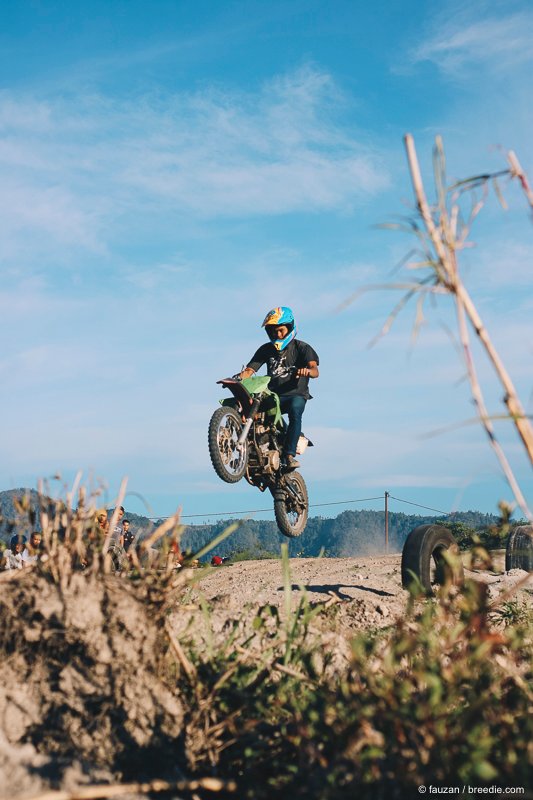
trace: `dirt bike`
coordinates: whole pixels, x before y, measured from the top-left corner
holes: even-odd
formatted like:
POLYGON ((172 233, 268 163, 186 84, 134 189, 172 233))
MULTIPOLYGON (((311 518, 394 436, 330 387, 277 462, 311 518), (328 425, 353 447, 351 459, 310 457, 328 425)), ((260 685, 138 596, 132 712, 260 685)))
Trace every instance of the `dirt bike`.
MULTIPOLYGON (((288 470, 283 463, 283 446, 286 428, 280 411, 279 397, 267 387, 271 377, 255 376, 243 380, 236 376, 216 382, 232 393, 233 397, 221 401, 221 407, 214 412, 210 420, 208 437, 211 460, 217 474, 224 482, 235 483, 243 478, 263 492, 267 489, 273 494, 275 519, 281 532, 287 537, 297 537, 304 531, 308 517, 308 496, 306 484, 301 474, 293 470, 288 470)), ((310 442, 303 434, 299 441, 297 453, 301 455, 310 442)))

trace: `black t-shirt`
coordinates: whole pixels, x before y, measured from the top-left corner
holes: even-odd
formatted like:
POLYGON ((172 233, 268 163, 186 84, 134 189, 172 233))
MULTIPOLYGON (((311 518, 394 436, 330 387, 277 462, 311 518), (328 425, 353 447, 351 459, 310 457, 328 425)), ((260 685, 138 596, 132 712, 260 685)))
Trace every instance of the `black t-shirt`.
POLYGON ((314 361, 318 364, 320 359, 314 349, 308 344, 294 338, 283 351, 279 352, 270 341, 259 348, 247 365, 256 372, 263 364, 267 364, 267 373, 271 378, 269 388, 280 396, 300 395, 308 399, 312 399, 308 389, 309 377, 304 377, 297 378, 295 374, 289 371, 290 367, 302 368, 308 366, 309 361, 314 361))
POLYGON ((135 534, 133 531, 129 530, 130 531, 123 531, 124 543, 124 548, 127 552, 133 542, 135 538, 135 534))

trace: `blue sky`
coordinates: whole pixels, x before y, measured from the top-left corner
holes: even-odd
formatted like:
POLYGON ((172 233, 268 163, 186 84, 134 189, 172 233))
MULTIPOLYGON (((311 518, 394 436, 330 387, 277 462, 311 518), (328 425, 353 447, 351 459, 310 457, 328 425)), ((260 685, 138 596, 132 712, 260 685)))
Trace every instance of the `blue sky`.
MULTIPOLYGON (((270 306, 292 305, 301 337, 319 351, 322 371, 305 414, 305 430, 316 442, 303 463, 312 503, 378 496, 384 492, 446 511, 473 508, 492 512, 510 494, 481 430, 475 424, 427 435, 474 417, 464 372, 450 333, 456 326, 450 301, 444 298, 426 308, 426 320, 414 348, 410 341, 416 306, 407 306, 388 335, 368 349, 399 296, 390 291, 369 291, 340 314, 337 307, 360 287, 402 279, 393 269, 414 244, 407 237, 374 227, 410 210, 413 198, 401 138, 406 131, 413 133, 429 192, 434 135, 443 135, 450 175, 458 178, 505 167, 504 150, 513 149, 533 177, 531 72, 533 12, 528 2, 253 2, 68 2, 4 0, 0 33, 0 367, 3 434, 0 440, 0 488, 35 486, 38 479, 59 472, 67 485, 80 468, 87 482, 104 481, 110 503, 124 475, 129 479, 128 509, 143 512, 142 495, 154 515, 172 513, 181 504, 185 515, 268 507, 269 500, 244 483, 225 486, 211 470, 206 443, 207 424, 221 394, 215 380, 240 368, 264 339, 259 325, 270 306)), ((530 414, 532 406, 532 228, 524 198, 515 186, 505 186, 506 212, 491 195, 471 233, 476 246, 460 255, 465 281, 530 414)), ((533 503, 531 470, 510 423, 501 421, 496 428, 528 498, 533 503)), ((501 413, 501 393, 481 352, 478 365, 491 413, 501 413)), ((391 508, 408 512, 414 508, 396 503, 391 508)))

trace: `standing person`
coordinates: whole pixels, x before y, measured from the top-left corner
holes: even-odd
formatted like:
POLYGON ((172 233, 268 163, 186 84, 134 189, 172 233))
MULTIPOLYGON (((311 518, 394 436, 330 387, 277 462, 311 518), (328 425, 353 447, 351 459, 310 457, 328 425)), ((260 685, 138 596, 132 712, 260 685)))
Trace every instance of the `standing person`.
POLYGON ((260 347, 252 357, 247 366, 239 375, 241 379, 252 377, 263 364, 267 364, 267 373, 271 379, 268 387, 280 397, 280 412, 288 414, 289 422, 285 440, 285 466, 289 471, 301 466, 295 458, 297 445, 302 426, 302 417, 307 401, 312 398, 308 389, 309 379, 319 377, 319 358, 315 350, 308 344, 296 338, 296 330, 293 312, 289 307, 276 307, 268 312, 262 324, 270 341, 260 347))
POLYGON ((127 553, 129 549, 133 543, 135 539, 135 533, 131 530, 130 525, 130 521, 125 518, 122 522, 123 548, 127 553))

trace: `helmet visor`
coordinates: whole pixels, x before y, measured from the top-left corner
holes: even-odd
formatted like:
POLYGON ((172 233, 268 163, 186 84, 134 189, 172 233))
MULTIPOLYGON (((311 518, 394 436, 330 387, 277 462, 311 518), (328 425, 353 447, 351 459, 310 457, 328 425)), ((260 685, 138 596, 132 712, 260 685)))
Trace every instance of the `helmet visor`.
POLYGON ((292 323, 287 323, 266 325, 265 330, 270 340, 274 342, 279 340, 278 331, 280 327, 285 327, 287 330, 287 336, 291 333, 294 327, 294 322, 290 322, 292 323))

